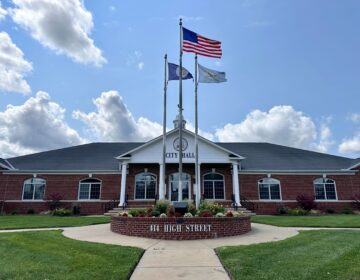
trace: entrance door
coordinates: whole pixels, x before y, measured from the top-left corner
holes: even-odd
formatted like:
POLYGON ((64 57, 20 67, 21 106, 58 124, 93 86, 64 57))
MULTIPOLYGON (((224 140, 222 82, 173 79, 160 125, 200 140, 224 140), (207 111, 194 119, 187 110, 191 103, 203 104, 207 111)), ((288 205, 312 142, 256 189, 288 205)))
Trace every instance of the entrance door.
MULTIPOLYGON (((174 173, 170 175, 169 182, 169 192, 171 200, 172 201, 179 201, 179 177, 180 179, 179 173, 174 173)), ((182 173, 182 199, 184 200, 189 199, 190 195, 191 177, 190 175, 186 173, 182 173)))

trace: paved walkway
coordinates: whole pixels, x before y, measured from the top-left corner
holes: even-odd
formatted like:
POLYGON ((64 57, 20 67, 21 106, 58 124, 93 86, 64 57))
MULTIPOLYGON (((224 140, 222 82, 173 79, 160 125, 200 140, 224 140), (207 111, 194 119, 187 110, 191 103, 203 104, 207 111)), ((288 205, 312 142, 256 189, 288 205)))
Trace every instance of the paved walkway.
POLYGON ((34 229, 10 230, 5 230, 0 232, 15 232, 39 230, 45 230, 62 229, 64 236, 77 240, 118 245, 139 247, 146 250, 143 256, 130 279, 133 280, 143 280, 180 279, 185 280, 192 279, 203 280, 223 280, 230 279, 224 269, 215 253, 214 248, 225 246, 246 245, 274 241, 283 240, 298 234, 300 230, 312 230, 329 229, 334 230, 334 228, 309 228, 279 227, 253 223, 251 232, 239 236, 206 240, 174 241, 158 240, 145 238, 125 236, 111 232, 109 224, 104 224, 78 227, 60 228, 34 229))
POLYGON ((179 241, 159 240, 126 236, 114 233, 109 230, 109 225, 98 225, 74 228, 65 228, 63 234, 70 238, 87 241, 140 247, 146 250, 143 256, 132 275, 131 280, 140 280, 145 279, 149 280, 170 279, 190 279, 223 280, 230 279, 215 253, 214 248, 222 246, 237 245, 244 245, 286 239, 299 233, 296 229, 290 229, 258 224, 252 224, 252 231, 241 236, 204 240, 179 241))

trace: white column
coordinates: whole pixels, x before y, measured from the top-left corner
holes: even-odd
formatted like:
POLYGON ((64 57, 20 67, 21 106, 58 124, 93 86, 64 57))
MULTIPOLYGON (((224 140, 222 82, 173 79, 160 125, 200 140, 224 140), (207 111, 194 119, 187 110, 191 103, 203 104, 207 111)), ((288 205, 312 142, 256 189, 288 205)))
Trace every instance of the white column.
POLYGON ((164 181, 165 181, 163 169, 164 169, 164 165, 162 163, 158 164, 160 165, 159 178, 159 190, 158 195, 159 193, 159 199, 163 199, 165 198, 164 194, 165 186, 164 181))
POLYGON ((233 187, 235 199, 235 203, 236 202, 238 206, 241 206, 240 201, 239 182, 238 175, 238 164, 237 162, 233 162, 232 164, 233 168, 233 187))
POLYGON ((123 161, 121 171, 122 171, 121 176, 121 184, 120 195, 120 199, 119 206, 123 206, 125 202, 126 183, 127 171, 127 163, 123 161))

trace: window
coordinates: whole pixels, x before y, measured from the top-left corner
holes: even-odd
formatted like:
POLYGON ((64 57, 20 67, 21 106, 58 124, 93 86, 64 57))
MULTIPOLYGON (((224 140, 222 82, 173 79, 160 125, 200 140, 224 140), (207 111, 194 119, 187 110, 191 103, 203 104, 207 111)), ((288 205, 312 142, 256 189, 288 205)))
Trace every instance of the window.
POLYGON ((334 180, 326 178, 319 178, 314 180, 314 184, 315 196, 316 200, 336 200, 337 198, 335 182, 334 180))
POLYGON ((90 179, 85 179, 81 181, 80 180, 79 190, 79 194, 78 196, 79 200, 96 200, 100 199, 101 187, 101 181, 97 179, 89 178, 90 179))
POLYGON ((204 175, 203 188, 204 186, 204 198, 207 199, 224 199, 225 195, 224 188, 224 176, 220 174, 216 173, 209 173, 204 175))
POLYGON ((276 179, 270 178, 265 178, 258 181, 259 192, 259 196, 260 200, 281 200, 281 198, 280 181, 276 179))
POLYGON ((23 194, 23 200, 43 200, 44 196, 46 180, 39 178, 32 178, 24 181, 23 194))
POLYGON ((154 174, 150 173, 145 173, 145 172, 139 174, 135 176, 135 199, 155 199, 156 189, 156 177, 154 174))

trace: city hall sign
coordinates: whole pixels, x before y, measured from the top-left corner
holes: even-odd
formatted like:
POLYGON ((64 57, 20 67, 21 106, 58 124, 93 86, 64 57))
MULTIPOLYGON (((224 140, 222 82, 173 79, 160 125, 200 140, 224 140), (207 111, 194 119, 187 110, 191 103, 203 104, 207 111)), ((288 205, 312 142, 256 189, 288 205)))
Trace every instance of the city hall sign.
MULTIPOLYGON (((167 152, 165 156, 167 157, 165 158, 172 158, 176 159, 179 158, 180 142, 180 138, 178 137, 179 138, 175 138, 173 142, 173 147, 175 151, 176 152, 167 152)), ((195 158, 195 153, 193 152, 183 152, 182 155, 183 158, 195 158)), ((186 151, 186 150, 188 147, 188 142, 184 137, 182 140, 182 151, 186 151)))

